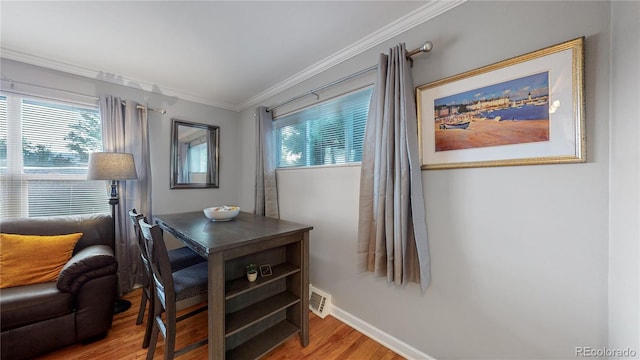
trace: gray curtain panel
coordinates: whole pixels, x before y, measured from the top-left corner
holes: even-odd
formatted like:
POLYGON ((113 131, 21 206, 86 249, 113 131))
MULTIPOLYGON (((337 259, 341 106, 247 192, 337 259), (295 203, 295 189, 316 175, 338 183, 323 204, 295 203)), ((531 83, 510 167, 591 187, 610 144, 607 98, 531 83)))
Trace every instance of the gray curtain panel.
POLYGON ((256 122, 256 137, 257 141, 256 152, 256 180, 255 203, 255 214, 276 218, 279 218, 278 192, 275 169, 275 150, 273 142, 272 121, 273 121, 271 113, 267 111, 267 107, 258 107, 255 114, 256 122))
POLYGON ((380 54, 377 75, 371 100, 364 140, 360 185, 357 263, 359 270, 373 272, 377 275, 386 277, 387 281, 399 285, 409 282, 420 283, 422 291, 426 290, 431 282, 429 249, 427 236, 425 206, 423 194, 417 131, 416 105, 410 64, 406 57, 405 45, 401 44, 389 50, 389 55, 380 54))
POLYGON ((144 214, 148 219, 152 219, 151 208, 151 169, 148 133, 147 110, 137 108, 137 103, 128 100, 124 105, 119 97, 105 96, 100 99, 100 108, 102 120, 103 151, 108 152, 129 153, 133 154, 138 180, 119 181, 118 188, 120 199, 119 204, 116 209, 116 244, 115 253, 119 266, 119 287, 121 292, 126 292, 132 289, 137 284, 142 284, 142 270, 139 258, 139 252, 136 235, 128 217, 128 211, 134 208, 140 213, 144 214))

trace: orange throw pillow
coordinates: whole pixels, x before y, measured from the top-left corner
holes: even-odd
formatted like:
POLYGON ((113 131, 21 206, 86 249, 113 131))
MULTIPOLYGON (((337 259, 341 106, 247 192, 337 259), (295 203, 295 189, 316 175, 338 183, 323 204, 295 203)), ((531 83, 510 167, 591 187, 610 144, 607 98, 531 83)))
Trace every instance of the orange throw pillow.
POLYGON ((77 241, 82 237, 82 233, 48 236, 10 234, 0 233, 0 288, 4 288, 38 283, 56 281, 61 270, 71 257, 77 241))

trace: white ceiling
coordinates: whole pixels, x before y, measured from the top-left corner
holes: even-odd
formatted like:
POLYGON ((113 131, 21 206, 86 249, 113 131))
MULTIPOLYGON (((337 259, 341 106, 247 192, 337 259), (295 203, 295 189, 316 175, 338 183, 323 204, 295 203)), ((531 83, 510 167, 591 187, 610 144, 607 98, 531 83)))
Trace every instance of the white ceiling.
POLYGON ((139 88, 146 90, 234 110, 240 110, 254 105, 281 90, 304 80, 384 41, 457 5, 460 1, 202 1, 2 1, 0 5, 0 47, 2 57, 139 88))

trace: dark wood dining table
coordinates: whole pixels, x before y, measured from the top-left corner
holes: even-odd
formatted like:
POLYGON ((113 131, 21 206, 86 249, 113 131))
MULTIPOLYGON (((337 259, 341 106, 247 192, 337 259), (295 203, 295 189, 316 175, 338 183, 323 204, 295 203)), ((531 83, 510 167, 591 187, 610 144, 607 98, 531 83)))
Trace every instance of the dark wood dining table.
POLYGON ((208 260, 208 360, 233 359, 257 359, 293 335, 298 334, 302 345, 307 346, 309 339, 308 321, 309 270, 309 232, 312 226, 241 212, 233 220, 222 222, 208 220, 202 211, 155 215, 153 221, 166 231, 208 260), (249 282, 244 273, 244 267, 250 263, 268 264, 271 270, 253 282, 249 282))

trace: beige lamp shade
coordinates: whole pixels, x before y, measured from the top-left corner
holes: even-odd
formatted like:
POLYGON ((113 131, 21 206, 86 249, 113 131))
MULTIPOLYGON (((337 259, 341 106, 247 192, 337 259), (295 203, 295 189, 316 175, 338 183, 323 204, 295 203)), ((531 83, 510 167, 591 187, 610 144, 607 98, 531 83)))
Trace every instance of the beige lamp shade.
POLYGON ((137 179, 137 174, 134 159, 132 154, 128 153, 100 152, 90 153, 89 158, 87 178, 89 180, 128 180, 137 179))

